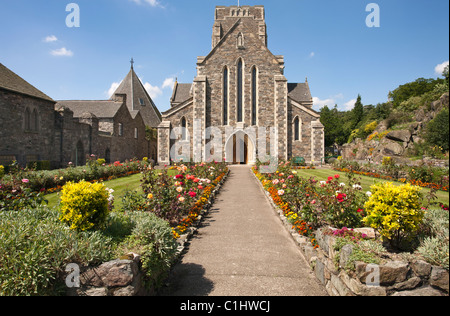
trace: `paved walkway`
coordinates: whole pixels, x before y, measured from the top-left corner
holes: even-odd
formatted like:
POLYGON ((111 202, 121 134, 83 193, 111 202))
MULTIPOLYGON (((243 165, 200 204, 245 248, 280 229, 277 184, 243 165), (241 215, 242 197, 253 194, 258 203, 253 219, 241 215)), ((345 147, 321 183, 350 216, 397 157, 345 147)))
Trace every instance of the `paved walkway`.
POLYGON ((292 239, 271 207, 248 166, 232 166, 230 175, 217 198, 215 204, 192 240, 180 263, 175 266, 169 279, 169 286, 160 294, 166 296, 327 296, 324 288, 315 277, 292 239))

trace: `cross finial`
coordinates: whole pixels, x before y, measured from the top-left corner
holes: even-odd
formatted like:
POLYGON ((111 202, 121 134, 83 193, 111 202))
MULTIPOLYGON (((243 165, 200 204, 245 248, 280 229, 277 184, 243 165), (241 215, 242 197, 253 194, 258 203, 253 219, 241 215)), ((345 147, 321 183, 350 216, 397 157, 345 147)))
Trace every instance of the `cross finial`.
POLYGON ((131 68, 133 69, 134 64, 134 60, 132 57, 130 62, 131 64, 131 68))

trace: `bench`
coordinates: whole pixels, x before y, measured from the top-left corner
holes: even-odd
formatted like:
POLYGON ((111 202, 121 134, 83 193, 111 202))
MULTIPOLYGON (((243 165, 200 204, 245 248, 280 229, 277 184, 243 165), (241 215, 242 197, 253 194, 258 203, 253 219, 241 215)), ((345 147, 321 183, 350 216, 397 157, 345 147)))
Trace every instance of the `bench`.
POLYGON ((306 163, 305 158, 301 157, 295 157, 292 159, 292 163, 295 165, 305 165, 306 163))

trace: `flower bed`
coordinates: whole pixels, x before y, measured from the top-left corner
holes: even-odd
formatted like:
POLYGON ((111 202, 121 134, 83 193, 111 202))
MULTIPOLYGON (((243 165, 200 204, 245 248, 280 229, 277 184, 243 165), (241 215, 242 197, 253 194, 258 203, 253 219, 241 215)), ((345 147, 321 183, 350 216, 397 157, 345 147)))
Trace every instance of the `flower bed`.
POLYGON ((78 167, 69 166, 68 168, 48 171, 17 170, 5 176, 0 180, 0 199, 2 194, 5 195, 8 193, 20 197, 24 189, 28 189, 33 192, 45 194, 48 194, 60 191, 63 186, 69 182, 78 182, 82 180, 90 182, 98 182, 107 181, 136 174, 147 168, 149 164, 147 160, 128 160, 124 162, 117 161, 111 164, 104 164, 92 157, 86 166, 78 167))
POLYGON ((260 174, 256 165, 252 170, 283 217, 282 218, 316 274, 331 295, 410 295, 409 290, 432 295, 448 294, 448 250, 449 246, 448 233, 448 210, 443 209, 429 210, 420 207, 421 196, 418 188, 408 185, 398 187, 387 184, 372 187, 373 191, 364 193, 356 182, 345 185, 339 182, 339 175, 330 176, 327 181, 317 181, 313 178, 309 179, 300 179, 287 163, 281 163, 274 174, 260 174), (361 270, 369 264, 376 264, 381 271, 382 284, 373 290, 364 283, 366 274, 361 270), (394 271, 393 273, 406 273, 407 277, 389 278, 385 271, 394 271), (417 274, 418 265, 426 270, 417 274), (399 270, 390 268, 397 265, 403 268, 399 270), (417 290, 421 286, 427 287, 426 291, 417 290), (339 263, 341 258, 345 258, 345 264, 339 263), (368 224, 374 228, 364 228, 368 224))
POLYGON ((384 159, 382 165, 372 164, 361 165, 354 161, 348 161, 340 159, 335 162, 333 168, 334 170, 344 172, 351 172, 355 174, 387 180, 397 181, 431 189, 440 190, 448 192, 449 190, 449 173, 448 168, 444 168, 434 167, 430 165, 423 164, 419 166, 408 166, 404 165, 400 166, 393 163, 391 159, 384 159))
POLYGON ((168 221, 173 228, 173 234, 177 238, 184 234, 188 228, 196 222, 204 209, 211 205, 215 192, 216 187, 223 182, 228 172, 227 166, 223 163, 204 163, 196 165, 190 166, 183 165, 176 167, 174 176, 169 175, 169 172, 173 173, 175 169, 169 170, 163 170, 156 172, 150 169, 143 173, 143 182, 142 186, 147 199, 146 205, 147 210, 168 221))

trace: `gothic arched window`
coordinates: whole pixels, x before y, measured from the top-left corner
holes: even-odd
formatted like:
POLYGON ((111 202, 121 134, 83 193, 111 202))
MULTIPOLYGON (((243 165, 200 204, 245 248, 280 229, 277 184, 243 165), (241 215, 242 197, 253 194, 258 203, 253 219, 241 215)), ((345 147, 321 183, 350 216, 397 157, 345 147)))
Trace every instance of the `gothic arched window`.
POLYGON ((300 125, 301 123, 299 117, 297 116, 294 121, 294 139, 295 141, 299 141, 300 139, 300 125))
POLYGON ((182 135, 182 139, 180 140, 187 140, 187 122, 184 116, 181 120, 182 135))
POLYGON ((223 73, 223 125, 228 125, 228 96, 229 92, 228 77, 229 76, 228 69, 226 66, 223 73))
POLYGON ((237 69, 237 122, 243 122, 243 63, 242 59, 239 59, 237 69))
POLYGON ((257 84, 258 76, 256 67, 253 67, 252 72, 252 125, 257 125, 257 84))
POLYGON ((31 130, 31 113, 29 108, 28 107, 25 109, 24 118, 24 129, 27 131, 31 130))

